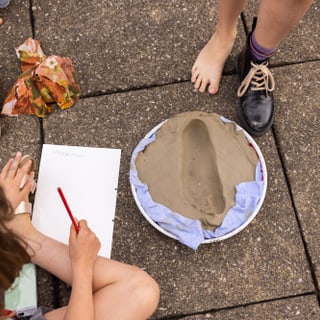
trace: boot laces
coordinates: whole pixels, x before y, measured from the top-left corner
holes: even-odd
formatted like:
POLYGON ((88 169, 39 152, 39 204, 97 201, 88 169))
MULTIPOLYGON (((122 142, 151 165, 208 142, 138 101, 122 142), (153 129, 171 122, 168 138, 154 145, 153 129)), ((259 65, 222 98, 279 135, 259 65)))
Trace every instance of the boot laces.
POLYGON ((275 89, 275 82, 272 74, 268 68, 266 62, 260 64, 256 64, 251 61, 251 68, 246 76, 241 83, 238 89, 237 93, 238 97, 242 97, 246 92, 249 86, 252 85, 251 90, 255 91, 259 91, 264 90, 267 94, 275 89))

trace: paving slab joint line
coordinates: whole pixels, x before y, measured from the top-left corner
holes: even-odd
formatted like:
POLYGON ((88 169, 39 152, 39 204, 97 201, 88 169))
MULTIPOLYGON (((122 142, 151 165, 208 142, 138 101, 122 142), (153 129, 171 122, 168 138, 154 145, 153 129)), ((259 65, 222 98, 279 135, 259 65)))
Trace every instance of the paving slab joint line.
MULTIPOLYGON (((112 95, 112 94, 127 93, 129 92, 143 90, 157 88, 178 84, 191 82, 191 78, 189 78, 158 84, 156 84, 144 85, 136 87, 131 87, 124 89, 118 89, 102 91, 96 91, 88 94, 84 94, 80 96, 80 99, 92 98, 96 97, 112 95)), ((320 59, 312 59, 308 60, 302 61, 283 63, 277 63, 279 64, 270 63, 270 69, 287 66, 293 65, 297 65, 305 63, 318 62, 320 61, 320 59)), ((232 76, 237 74, 235 66, 232 70, 228 71, 223 71, 222 76, 232 76)))
POLYGON ((42 118, 38 118, 39 124, 39 133, 40 137, 41 151, 42 149, 43 144, 45 144, 45 135, 43 125, 43 120, 42 118))
POLYGON ((191 82, 191 79, 188 79, 184 80, 180 80, 169 82, 158 84, 143 85, 141 86, 135 87, 131 87, 124 89, 120 89, 101 91, 96 91, 89 94, 85 94, 81 95, 80 99, 92 98, 97 97, 115 94, 124 93, 149 89, 158 88, 167 86, 175 84, 191 82))
POLYGON ((316 269, 312 261, 312 258, 309 252, 308 245, 307 241, 305 239, 301 222, 299 216, 298 211, 296 207, 288 174, 285 165, 284 159, 277 134, 276 129, 274 124, 272 127, 272 131, 274 138, 277 151, 280 161, 285 180, 287 186, 290 199, 293 210, 298 227, 300 235, 303 245, 308 264, 315 289, 316 294, 319 307, 320 307, 320 292, 319 283, 316 274, 315 269, 316 269))
POLYGON ((250 34, 249 33, 248 25, 246 19, 244 12, 245 11, 241 12, 240 16, 244 29, 246 35, 250 34))
POLYGON ((29 0, 29 13, 31 25, 32 35, 33 40, 35 37, 35 30, 34 17, 32 7, 33 9, 33 0, 29 0))
POLYGON ((306 63, 320 62, 320 59, 316 58, 314 59, 309 59, 301 61, 297 61, 274 63, 270 62, 270 68, 274 68, 290 66, 299 65, 306 63))
POLYGON ((213 315, 214 314, 223 311, 233 310, 239 308, 244 308, 265 303, 270 303, 294 298, 310 296, 314 295, 317 293, 314 291, 310 292, 306 292, 302 294, 298 294, 294 295, 284 296, 277 298, 262 300, 257 301, 249 303, 241 304, 228 307, 206 310, 187 314, 183 314, 171 316, 166 316, 155 319, 157 320, 176 320, 183 319, 188 316, 193 316, 209 314, 213 315))

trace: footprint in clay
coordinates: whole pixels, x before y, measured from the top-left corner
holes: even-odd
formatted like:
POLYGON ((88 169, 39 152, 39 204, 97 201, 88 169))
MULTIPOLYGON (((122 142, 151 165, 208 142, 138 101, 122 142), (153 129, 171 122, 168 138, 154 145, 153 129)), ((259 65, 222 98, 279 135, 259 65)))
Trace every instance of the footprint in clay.
POLYGON ((186 127, 182 135, 182 188, 184 196, 191 206, 202 212, 202 214, 218 214, 224 211, 225 205, 225 200, 223 194, 223 187, 218 173, 216 153, 209 136, 209 132, 205 123, 198 119, 193 119, 186 127))

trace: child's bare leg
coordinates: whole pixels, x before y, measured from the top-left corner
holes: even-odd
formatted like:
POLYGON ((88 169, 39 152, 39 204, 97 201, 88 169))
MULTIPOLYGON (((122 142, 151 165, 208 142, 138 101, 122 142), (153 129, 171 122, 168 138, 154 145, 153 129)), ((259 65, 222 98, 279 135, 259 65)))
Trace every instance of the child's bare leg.
MULTIPOLYGON (((139 268, 104 258, 98 257, 94 265, 93 286, 93 293, 95 309, 95 319, 132 319, 146 319, 153 313, 157 306, 159 298, 159 288, 155 281, 147 274, 139 268)), ((28 214, 23 214, 15 217, 12 221, 8 223, 8 227, 27 241, 33 262, 59 278, 70 285, 72 278, 71 263, 68 246, 50 238, 37 231, 30 222, 30 218, 28 214)), ((45 314, 48 320, 62 319, 66 310, 65 308, 61 308, 45 314)))
POLYGON ((241 12, 244 8, 248 0, 218 0, 218 9, 217 7, 218 20, 215 32, 211 38, 199 54, 192 68, 192 75, 191 80, 194 84, 194 89, 204 92, 208 86, 208 93, 214 94, 218 92, 220 80, 225 62, 231 51, 236 35, 238 18, 241 12))

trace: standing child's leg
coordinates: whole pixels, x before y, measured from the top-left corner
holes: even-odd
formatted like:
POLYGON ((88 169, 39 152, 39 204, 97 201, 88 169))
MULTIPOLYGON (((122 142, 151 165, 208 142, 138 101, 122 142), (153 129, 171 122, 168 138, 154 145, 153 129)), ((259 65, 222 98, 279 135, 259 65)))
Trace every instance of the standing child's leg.
POLYGON ((247 0, 218 0, 218 6, 217 10, 218 20, 215 32, 214 33, 211 38, 199 54, 192 68, 192 76, 191 80, 194 84, 194 89, 204 92, 208 86, 208 93, 214 94, 218 92, 220 80, 225 62, 232 49, 237 29, 237 22, 240 14, 247 2, 247 0))
POLYGON ((261 0, 259 4, 257 25, 255 31, 255 38, 260 45, 266 48, 276 48, 287 35, 299 22, 311 6, 313 0, 285 0, 281 1, 273 0, 261 0))
POLYGON ((274 80, 272 75, 268 68, 269 59, 275 52, 278 45, 286 36, 292 28, 296 25, 312 4, 312 0, 286 0, 282 1, 272 0, 262 0, 259 7, 257 23, 253 25, 252 31, 248 36, 246 44, 239 56, 237 66, 238 73, 241 83, 238 92, 240 99, 239 117, 242 125, 249 133, 259 136, 265 133, 271 127, 274 117, 274 109, 273 96, 272 92, 275 86, 274 80))

